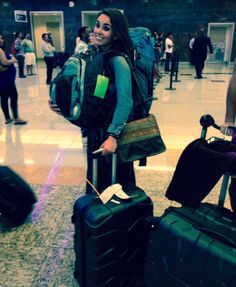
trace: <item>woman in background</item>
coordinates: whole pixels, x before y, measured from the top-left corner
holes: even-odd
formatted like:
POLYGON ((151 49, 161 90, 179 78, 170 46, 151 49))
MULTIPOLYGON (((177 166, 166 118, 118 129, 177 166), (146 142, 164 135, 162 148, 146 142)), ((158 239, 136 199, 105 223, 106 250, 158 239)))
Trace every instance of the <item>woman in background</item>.
POLYGON ((24 50, 25 54, 25 59, 27 74, 27 76, 30 76, 35 75, 35 71, 34 71, 36 63, 36 60, 34 46, 29 33, 26 33, 25 37, 22 42, 22 46, 24 50))
POLYGON ((5 119, 5 124, 9 124, 14 122, 15 125, 22 125, 27 123, 27 121, 23 120, 18 117, 18 95, 17 90, 15 84, 16 70, 14 64, 15 63, 17 62, 16 59, 9 54, 5 52, 4 47, 5 49, 5 40, 3 34, 0 33, 0 65, 6 68, 5 71, 0 72, 0 91, 1 105, 2 109, 5 119), (9 100, 10 98, 10 106, 12 111, 13 117, 13 119, 11 118, 8 105, 9 100))

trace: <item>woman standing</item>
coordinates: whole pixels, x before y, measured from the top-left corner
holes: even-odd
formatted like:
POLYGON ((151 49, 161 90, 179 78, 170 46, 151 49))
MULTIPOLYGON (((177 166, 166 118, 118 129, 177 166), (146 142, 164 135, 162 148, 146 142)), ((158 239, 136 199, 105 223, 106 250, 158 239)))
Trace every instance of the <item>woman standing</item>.
MULTIPOLYGON (((117 139, 120 135, 128 119, 133 107, 131 73, 130 68, 126 60, 123 56, 113 56, 107 64, 113 75, 116 92, 116 102, 113 116, 109 126, 99 129, 95 127, 87 129, 88 136, 87 149, 87 177, 91 182, 92 178, 92 161, 93 157, 92 152, 99 148, 103 148, 102 156, 98 162, 98 190, 102 191, 111 184, 111 154, 115 152, 117 148, 117 139)), ((132 58, 132 42, 129 36, 127 20, 123 14, 117 9, 112 9, 108 8, 101 11, 98 15, 94 29, 94 45, 102 52, 111 50, 121 52, 132 58)), ((135 178, 133 164, 132 162, 130 163, 118 163, 117 168, 117 183, 119 183, 123 186, 130 183, 135 184, 135 178)), ((86 193, 92 192, 91 188, 87 185, 86 193)), ((57 107, 51 105, 51 108, 58 113, 57 107)))
POLYGON ((25 78, 26 76, 24 74, 25 55, 24 50, 22 44, 22 40, 23 36, 21 32, 17 32, 15 35, 15 39, 13 44, 15 51, 15 56, 18 62, 19 74, 19 78, 25 78))
MULTIPOLYGON (((98 163, 98 189, 102 190, 111 184, 111 162, 109 154, 114 153, 117 148, 117 139, 120 135, 129 117, 133 106, 132 95, 132 90, 131 73, 130 68, 125 58, 121 56, 115 56, 110 60, 110 64, 114 79, 116 90, 116 104, 112 120, 108 128, 100 129, 88 129, 88 135, 87 160, 88 164, 87 177, 90 181, 92 178, 92 152, 99 148, 103 148, 102 156, 98 163)), ((132 42, 129 36, 127 20, 123 14, 117 9, 110 9, 110 8, 101 11, 98 15, 94 29, 95 39, 94 43, 99 47, 100 51, 114 50, 122 52, 131 58, 132 56, 132 42)), ((117 183, 124 185, 131 183, 135 184, 135 179, 133 163, 118 163, 117 168, 117 183)), ((87 192, 90 190, 87 186, 87 192)))
POLYGON ((4 51, 5 43, 4 37, 1 33, 0 36, 0 62, 1 66, 7 67, 5 71, 0 72, 0 91, 1 105, 2 109, 5 119, 5 124, 8 124, 13 122, 13 120, 10 115, 9 111, 8 102, 10 98, 10 104, 14 120, 14 124, 17 125, 27 124, 27 121, 23 120, 18 117, 18 95, 15 84, 16 70, 14 64, 15 62, 16 64, 16 59, 4 51))
POLYGON ((27 76, 30 76, 35 75, 34 71, 36 63, 35 53, 34 48, 33 41, 32 43, 31 37, 29 33, 26 33, 25 37, 22 42, 22 46, 24 50, 25 54, 25 60, 27 72, 27 76))

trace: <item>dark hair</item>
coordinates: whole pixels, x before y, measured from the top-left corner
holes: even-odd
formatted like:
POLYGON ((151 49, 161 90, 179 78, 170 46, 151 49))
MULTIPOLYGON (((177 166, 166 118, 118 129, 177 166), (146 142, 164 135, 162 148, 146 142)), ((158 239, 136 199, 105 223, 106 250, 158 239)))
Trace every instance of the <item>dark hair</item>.
POLYGON ((128 27, 128 23, 126 18, 120 10, 115 8, 108 8, 99 12, 97 19, 100 15, 104 14, 108 16, 110 18, 112 27, 113 35, 113 39, 111 45, 111 49, 122 51, 130 57, 132 56, 132 47, 133 49, 132 41, 129 35, 128 27))
POLYGON ((200 29, 200 33, 198 34, 203 35, 205 34, 205 30, 206 29, 202 28, 200 29))
POLYGON ((43 33, 41 37, 42 37, 43 41, 45 37, 45 36, 49 34, 47 33, 43 33))
POLYGON ((20 34, 23 34, 21 32, 17 32, 14 34, 15 38, 18 38, 20 34))
POLYGON ((2 47, 0 47, 1 48, 4 50, 5 48, 5 38, 3 34, 1 32, 0 35, 1 37, 2 35, 3 43, 2 47))
POLYGON ((88 26, 84 26, 80 28, 79 28, 77 33, 78 37, 82 38, 84 33, 86 32, 86 29, 90 28, 88 26))

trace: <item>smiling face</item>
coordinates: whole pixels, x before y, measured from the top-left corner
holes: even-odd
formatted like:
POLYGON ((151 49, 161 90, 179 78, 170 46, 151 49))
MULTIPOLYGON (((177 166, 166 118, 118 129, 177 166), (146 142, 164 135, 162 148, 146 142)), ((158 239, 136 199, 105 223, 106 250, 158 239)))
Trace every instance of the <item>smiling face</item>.
POLYGON ((112 29, 111 21, 110 17, 104 14, 101 14, 97 19, 94 30, 95 38, 95 44, 99 46, 102 46, 107 45, 111 43, 113 34, 112 29))

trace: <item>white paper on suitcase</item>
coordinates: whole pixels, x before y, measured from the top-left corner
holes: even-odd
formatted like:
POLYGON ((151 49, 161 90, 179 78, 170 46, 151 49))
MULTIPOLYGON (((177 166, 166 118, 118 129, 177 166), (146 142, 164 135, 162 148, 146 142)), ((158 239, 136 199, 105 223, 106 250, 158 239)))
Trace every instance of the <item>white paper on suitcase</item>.
POLYGON ((104 205, 105 204, 112 199, 111 198, 115 195, 119 198, 123 200, 127 200, 131 197, 122 190, 122 186, 119 184, 114 184, 108 187, 101 193, 100 198, 104 205))

